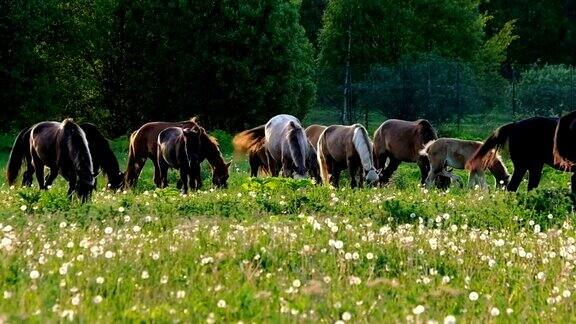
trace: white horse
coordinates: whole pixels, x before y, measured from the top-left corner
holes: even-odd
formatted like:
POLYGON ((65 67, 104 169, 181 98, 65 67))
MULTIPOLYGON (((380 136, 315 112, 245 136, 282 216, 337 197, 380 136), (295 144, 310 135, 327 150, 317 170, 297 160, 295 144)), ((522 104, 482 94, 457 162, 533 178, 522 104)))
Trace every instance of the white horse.
POLYGON ((264 148, 267 158, 268 168, 273 177, 280 174, 285 177, 292 177, 296 179, 301 179, 306 178, 308 174, 320 182, 319 170, 316 157, 316 151, 309 141, 299 120, 295 117, 290 115, 282 114, 272 118, 264 125, 256 127, 252 129, 241 132, 234 137, 233 142, 235 148, 237 152, 246 152, 249 154, 253 154, 264 148))
POLYGON ((365 128, 361 124, 356 124, 351 126, 335 125, 330 126, 323 131, 319 138, 317 147, 318 163, 320 167, 322 179, 325 184, 330 184, 337 188, 339 184, 340 172, 348 167, 350 175, 352 188, 357 187, 356 177, 358 174, 360 187, 362 187, 365 178, 369 185, 373 185, 378 182, 380 171, 376 170, 373 163, 372 144, 365 128))

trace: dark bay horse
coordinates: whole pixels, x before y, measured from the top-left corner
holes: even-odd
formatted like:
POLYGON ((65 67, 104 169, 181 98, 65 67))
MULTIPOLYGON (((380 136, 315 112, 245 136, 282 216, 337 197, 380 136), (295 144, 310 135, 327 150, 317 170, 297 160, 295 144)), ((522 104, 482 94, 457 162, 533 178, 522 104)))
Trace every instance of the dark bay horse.
MULTIPOLYGON (((263 147, 267 158, 267 167, 273 176, 278 176, 281 169, 283 177, 305 178, 308 174, 319 182, 320 180, 319 169, 316 156, 316 152, 312 145, 308 140, 302 127, 298 119, 293 116, 287 115, 279 115, 272 118, 264 125, 256 127, 252 129, 241 132, 234 137, 233 142, 236 151, 242 153, 248 153, 249 157, 258 154, 262 154, 263 147)), ((251 175, 257 174, 257 171, 251 165, 251 175)))
POLYGON ((495 152, 499 151, 508 142, 508 151, 514 167, 513 175, 507 186, 507 191, 516 191, 527 171, 529 173, 528 186, 528 191, 538 187, 541 177, 543 166, 546 164, 557 169, 562 169, 560 165, 554 163, 554 136, 558 122, 558 118, 535 117, 504 125, 495 130, 485 141, 483 145, 477 150, 468 162, 466 168, 471 171, 484 168, 491 163, 496 156, 495 152))
POLYGON ((162 187, 168 187, 168 178, 167 174, 169 168, 179 169, 180 175, 180 183, 182 187, 182 193, 186 194, 189 187, 194 190, 199 189, 202 185, 201 177, 200 158, 199 154, 200 148, 200 132, 199 128, 188 128, 170 127, 161 131, 158 137, 158 162, 161 180, 162 180, 162 187))
POLYGON ((373 144, 374 164, 377 169, 384 169, 380 176, 380 183, 383 185, 388 183, 392 175, 396 170, 401 162, 406 162, 417 163, 420 169, 421 175, 421 183, 424 184, 429 172, 429 162, 427 158, 420 155, 419 153, 428 142, 437 139, 437 134, 429 121, 422 119, 415 121, 407 121, 394 119, 390 119, 381 124, 374 134, 373 144), (388 165, 385 164, 388 159, 388 165))
POLYGON ((366 130, 362 125, 356 124, 351 126, 335 125, 330 126, 324 130, 320 136, 318 143, 318 162, 320 167, 322 179, 325 184, 329 184, 338 188, 340 175, 341 171, 347 168, 350 173, 351 183, 351 187, 354 188, 358 185, 356 179, 357 175, 359 178, 359 186, 362 187, 364 179, 371 185, 376 184, 379 179, 379 171, 376 170, 373 164, 372 153, 372 145, 366 130))
POLYGON ((31 164, 36 175, 37 180, 41 189, 47 189, 46 183, 52 183, 59 173, 69 182, 68 194, 70 198, 75 191, 83 203, 88 200, 94 188, 95 182, 92 159, 84 131, 70 119, 65 119, 62 123, 56 122, 41 122, 31 127, 29 131, 22 131, 19 136, 29 137, 29 146, 23 145, 23 138, 17 138, 13 147, 8 165, 8 178, 13 183, 16 177, 22 161, 26 155, 25 151, 29 148, 31 159, 31 164), (46 165, 50 170, 50 174, 44 180, 44 169, 46 165))
MULTIPOLYGON (((153 122, 145 124, 132 134, 130 138, 128 160, 125 179, 125 185, 129 188, 135 185, 147 159, 152 159, 154 166, 154 181, 157 187, 161 187, 162 184, 157 161, 158 136, 161 131, 169 127, 191 128, 200 127, 195 118, 190 119, 192 120, 179 122, 153 122)), ((226 163, 221 153, 216 139, 208 135, 203 129, 200 136, 201 148, 199 155, 201 161, 208 160, 212 168, 212 183, 218 187, 226 187, 229 176, 228 169, 231 163, 226 163)))
MULTIPOLYGON (((93 123, 82 123, 80 126, 84 132, 90 150, 95 174, 102 171, 106 177, 108 182, 107 187, 113 190, 119 189, 123 186, 124 175, 120 170, 118 161, 115 155, 111 149, 108 141, 93 123)), ((32 157, 30 151, 30 134, 33 127, 29 127, 22 130, 17 137, 14 143, 9 160, 7 176, 8 184, 13 186, 18 175, 22 162, 26 161, 26 169, 23 174, 22 181, 22 186, 31 186, 33 180, 34 168, 32 164, 32 157)), ((52 169, 45 179, 45 186, 51 186, 57 174, 52 175, 52 169)))

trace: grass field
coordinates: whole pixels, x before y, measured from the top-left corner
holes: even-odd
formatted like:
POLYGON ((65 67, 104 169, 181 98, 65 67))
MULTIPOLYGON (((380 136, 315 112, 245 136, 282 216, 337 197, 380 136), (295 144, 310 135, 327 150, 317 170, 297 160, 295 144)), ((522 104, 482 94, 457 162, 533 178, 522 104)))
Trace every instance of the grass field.
MULTIPOLYGON (((88 205, 66 199, 66 185, 60 178, 52 189, 43 193, 34 188, 9 188, 0 179, 0 320, 38 322, 68 320, 87 322, 131 321, 186 322, 421 322, 570 322, 576 318, 572 293, 576 293, 576 233, 568 187, 569 175, 546 169, 541 188, 528 194, 524 182, 518 195, 493 189, 489 192, 454 188, 447 192, 419 188, 417 167, 403 164, 390 186, 376 189, 335 190, 305 181, 266 178, 249 179, 245 162, 234 163, 228 190, 212 190, 206 181, 204 190, 183 196, 174 188, 154 189, 149 165, 134 192, 114 193, 100 188, 88 205)), ((5 165, 12 136, 0 137, 0 165, 5 165)), ((123 164, 126 157, 125 139, 112 143, 123 164)), ((226 135, 218 134, 228 154, 226 135)), ((477 137, 473 132, 463 137, 477 137)))

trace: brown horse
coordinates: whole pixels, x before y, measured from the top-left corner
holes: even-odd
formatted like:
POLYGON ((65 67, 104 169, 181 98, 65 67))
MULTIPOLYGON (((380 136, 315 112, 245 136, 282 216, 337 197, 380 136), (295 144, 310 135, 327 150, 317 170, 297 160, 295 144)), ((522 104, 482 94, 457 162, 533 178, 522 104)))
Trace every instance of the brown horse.
MULTIPOLYGON (((157 162, 158 136, 161 131, 169 127, 191 128, 200 127, 195 118, 190 119, 192 120, 179 122, 153 122, 145 124, 131 135, 130 140, 128 160, 125 181, 125 185, 129 188, 135 186, 136 183, 147 159, 152 159, 154 166, 154 182, 157 187, 161 187, 162 183, 157 162)), ((226 187, 229 174, 228 170, 230 163, 226 163, 223 158, 216 140, 203 131, 200 137, 201 145, 199 156, 201 161, 207 159, 213 169, 212 176, 212 181, 215 186, 220 187, 226 187)))
MULTIPOLYGON (((31 158, 31 164, 35 172, 40 189, 47 189, 46 183, 52 183, 59 173, 69 182, 68 194, 70 198, 75 191, 83 203, 88 200, 94 188, 95 183, 92 159, 84 131, 70 119, 65 119, 62 123, 56 122, 41 122, 31 127, 29 134, 29 147, 31 158), (50 167, 50 173, 45 181, 44 177, 44 166, 50 167)), ((21 161, 17 163, 10 161, 7 173, 9 179, 14 179, 18 171, 15 166, 19 169, 24 154, 21 145, 14 145, 10 158, 21 161)), ((15 144, 19 143, 18 138, 15 144)))
MULTIPOLYGON (((83 130, 88 143, 93 164, 95 174, 102 171, 106 177, 108 182, 107 187, 113 190, 121 189, 124 181, 124 175, 120 170, 117 158, 111 149, 107 139, 103 135, 96 126, 90 123, 83 123, 79 125, 83 130)), ((22 181, 22 186, 31 186, 33 181, 34 169, 30 152, 30 135, 32 127, 29 127, 22 130, 15 140, 9 160, 9 166, 7 169, 12 171, 7 174, 8 185, 13 185, 18 175, 22 162, 26 161, 26 169, 23 174, 22 181)), ((51 173, 45 179, 45 186, 50 186, 57 175, 51 173)))
POLYGON ((169 127, 160 132, 158 139, 158 162, 161 180, 162 180, 162 187, 168 187, 168 178, 167 174, 169 168, 179 169, 180 175, 180 179, 179 183, 182 187, 182 193, 187 194, 189 185, 193 190, 198 189, 202 186, 201 177, 200 158, 199 154, 200 148, 200 134, 201 130, 198 128, 189 128, 169 127))
POLYGON ((318 141, 322 132, 327 128, 327 126, 315 124, 308 126, 305 130, 306 135, 308 139, 314 148, 317 148, 318 141))
POLYGON ((437 138, 436 132, 429 121, 422 119, 415 121, 408 121, 391 119, 384 122, 376 131, 374 135, 373 148, 375 167, 378 169, 385 168, 380 176, 380 183, 383 185, 388 183, 392 175, 396 170, 401 162, 406 162, 417 163, 420 169, 421 175, 421 182, 423 185, 429 172, 429 163, 427 158, 421 156, 419 153, 428 142, 437 138), (386 167, 386 160, 389 161, 386 167))
MULTIPOLYGON (((439 139, 431 141, 420 151, 420 154, 428 158, 430 163, 430 171, 426 181, 426 187, 432 187, 438 175, 443 175, 457 181, 462 185, 464 184, 461 178, 451 173, 446 171, 446 167, 451 167, 457 169, 465 169, 466 163, 479 148, 483 142, 463 140, 451 138, 439 138, 439 139)), ((510 176, 507 171, 506 167, 499 156, 496 156, 487 167, 495 178, 497 187, 507 185, 510 176)), ((487 187, 483 169, 470 171, 469 184, 469 188, 478 185, 483 188, 487 187)))
POLYGON ((335 187, 339 185, 340 172, 348 167, 351 180, 351 187, 355 188, 357 185, 356 177, 359 176, 359 185, 361 188, 365 177, 369 185, 376 184, 379 179, 379 172, 374 168, 372 157, 372 146, 367 132, 362 125, 356 124, 351 126, 335 125, 330 126, 325 129, 320 136, 318 143, 318 163, 320 167, 322 179, 325 184, 329 184, 335 187))

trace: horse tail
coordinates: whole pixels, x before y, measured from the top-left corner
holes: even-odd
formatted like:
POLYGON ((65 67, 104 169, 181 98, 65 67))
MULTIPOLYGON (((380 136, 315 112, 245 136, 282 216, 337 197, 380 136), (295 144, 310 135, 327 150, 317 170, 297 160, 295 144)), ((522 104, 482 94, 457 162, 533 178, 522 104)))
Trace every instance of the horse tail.
POLYGON ((494 159, 498 157, 497 153, 505 144, 510 136, 515 124, 513 123, 509 123, 496 129, 475 152, 466 164, 466 169, 472 171, 480 169, 484 169, 488 166, 492 165, 494 159))
POLYGON ((554 163, 560 167, 568 170, 576 164, 576 154, 572 144, 573 135, 571 133, 571 127, 576 119, 576 111, 566 115, 559 119, 558 124, 555 131, 553 153, 554 159, 554 163))
POLYGON ((7 182, 11 187, 15 182, 22 164, 23 159, 26 155, 26 151, 29 147, 30 128, 25 128, 20 131, 14 142, 13 146, 11 150, 7 168, 7 182))
POLYGON ((256 152, 264 146, 265 142, 265 124, 257 127, 244 131, 235 135, 232 141, 234 147, 235 153, 246 154, 252 152, 256 152))
POLYGON ((353 136, 353 144, 360 157, 361 162, 364 170, 370 170, 374 167, 373 163, 372 146, 370 141, 366 129, 362 125, 356 124, 354 129, 353 136))
POLYGON ((90 186, 95 184, 94 174, 92 158, 85 132, 71 118, 67 118, 62 122, 61 126, 63 130, 63 144, 66 145, 68 154, 78 176, 78 180, 90 186))
POLYGON ((139 131, 134 131, 130 136, 128 153, 127 164, 125 174, 124 185, 128 188, 134 185, 137 177, 136 170, 137 159, 136 154, 135 143, 135 139, 139 131))
POLYGON ((294 164, 296 165, 298 174, 301 175, 306 172, 306 155, 308 148, 308 141, 303 129, 292 121, 290 121, 288 125, 292 128, 288 132, 288 139, 290 151, 291 156, 294 164))
POLYGON ((323 131, 320 136, 318 141, 317 148, 317 158, 320 171, 320 174, 322 181, 325 185, 329 185, 329 175, 328 170, 327 163, 324 151, 324 147, 325 137, 324 138, 325 131, 323 131))

